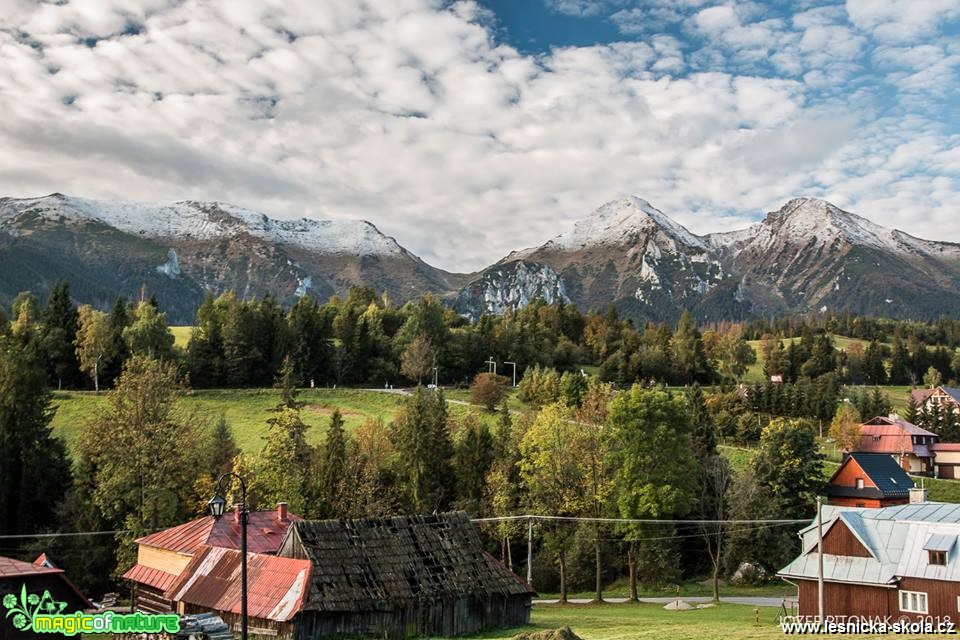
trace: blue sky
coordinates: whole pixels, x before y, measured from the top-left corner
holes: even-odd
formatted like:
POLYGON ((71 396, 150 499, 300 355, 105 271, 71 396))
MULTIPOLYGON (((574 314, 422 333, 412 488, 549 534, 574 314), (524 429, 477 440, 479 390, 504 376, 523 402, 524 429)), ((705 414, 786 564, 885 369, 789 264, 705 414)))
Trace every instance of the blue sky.
POLYGON ((960 90, 960 3, 955 0, 871 0, 772 2, 729 0, 343 0, 286 0, 283 4, 229 0, 5 0, 0 25, 0 195, 31 196, 57 191, 88 197, 156 201, 186 199, 223 200, 282 217, 366 218, 432 264, 453 270, 475 270, 519 247, 541 244, 610 199, 637 194, 698 234, 743 227, 797 195, 819 196, 880 223, 924 237, 960 241, 960 90))

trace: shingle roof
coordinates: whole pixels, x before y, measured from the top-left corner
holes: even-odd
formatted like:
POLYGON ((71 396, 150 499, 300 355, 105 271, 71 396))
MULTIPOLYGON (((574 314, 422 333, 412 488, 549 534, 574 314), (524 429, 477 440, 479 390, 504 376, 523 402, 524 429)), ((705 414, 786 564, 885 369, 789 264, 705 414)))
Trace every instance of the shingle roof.
POLYGON ((849 455, 862 468, 864 472, 873 482, 885 497, 900 497, 909 495, 909 489, 914 487, 914 482, 889 454, 882 453, 854 452, 849 455))
MULTIPOLYGON (((843 522, 871 553, 872 557, 865 558, 824 554, 824 576, 827 581, 866 583, 885 586, 892 586, 902 577, 960 582, 960 553, 947 553, 947 565, 931 565, 924 547, 933 535, 952 537, 960 536, 960 505, 929 502, 894 506, 876 509, 859 509, 847 507, 827 506, 822 507, 825 529, 843 522)), ((813 552, 817 543, 817 530, 815 520, 800 532, 803 543, 803 552, 777 574, 789 578, 817 579, 817 554, 813 552)))
MULTIPOLYGON (((311 568, 310 560, 285 558, 264 554, 248 553, 248 612, 250 616, 285 623, 300 611, 308 585, 311 568)), ((204 546, 191 560, 180 575, 166 591, 165 597, 175 602, 181 601, 218 611, 241 612, 240 592, 241 553, 237 550, 204 546)))
POLYGON ((434 600, 452 596, 495 594, 506 595, 533 594, 529 585, 484 551, 477 531, 464 512, 380 519, 295 522, 288 534, 294 544, 284 547, 284 554, 289 548, 298 549, 314 564, 309 596, 303 610, 342 611, 365 611, 388 610, 417 600, 434 600))
MULTIPOLYGON (((209 515, 138 539, 137 543, 192 555, 203 545, 239 549, 241 540, 240 525, 235 520, 232 514, 228 514, 218 520, 209 515)), ((302 519, 290 513, 285 520, 279 521, 276 510, 250 512, 248 521, 247 542, 249 552, 275 554, 291 523, 302 519)))

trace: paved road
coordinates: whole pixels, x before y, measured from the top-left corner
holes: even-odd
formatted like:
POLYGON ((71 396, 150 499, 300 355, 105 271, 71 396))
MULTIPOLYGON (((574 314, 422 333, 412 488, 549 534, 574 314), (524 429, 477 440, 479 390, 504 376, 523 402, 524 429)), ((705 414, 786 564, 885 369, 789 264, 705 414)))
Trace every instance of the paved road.
MULTIPOLYGON (((784 599, 780 597, 766 597, 733 596, 721 598, 721 602, 733 604, 768 607, 780 607, 784 599)), ((640 597, 640 601, 645 603, 666 604, 674 600, 674 597, 640 597)), ((691 604, 706 603, 711 602, 711 597, 681 597, 681 600, 691 604)), ((604 598, 607 603, 622 603, 627 602, 629 598, 617 597, 604 598)), ((567 601, 573 604, 588 604, 593 600, 585 598, 572 598, 567 601)), ((553 599, 534 599, 533 604, 556 604, 559 600, 553 599)))

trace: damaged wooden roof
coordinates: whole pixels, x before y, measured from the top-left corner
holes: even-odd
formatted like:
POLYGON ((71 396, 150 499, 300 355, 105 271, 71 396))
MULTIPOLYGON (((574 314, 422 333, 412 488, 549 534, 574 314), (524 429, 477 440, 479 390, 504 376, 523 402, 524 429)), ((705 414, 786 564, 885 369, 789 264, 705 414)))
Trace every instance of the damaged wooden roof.
POLYGON ((484 551, 476 528, 464 512, 380 519, 310 521, 298 521, 291 526, 281 552, 309 559, 313 566, 309 592, 304 610, 329 611, 363 611, 390 610, 410 603, 471 595, 482 596, 492 594, 507 596, 533 594, 529 585, 484 551))
MULTIPOLYGON (((190 562, 167 590, 163 597, 175 602, 184 602, 218 611, 225 611, 239 614, 241 610, 241 552, 220 547, 203 546, 193 557, 190 562)), ((286 622, 300 611, 311 572, 310 560, 287 558, 248 552, 248 614, 253 617, 281 622, 286 622)))
MULTIPOLYGON (((229 513, 217 521, 211 516, 207 516, 145 536, 136 541, 140 544, 192 555, 203 545, 208 545, 235 549, 239 549, 241 537, 240 524, 234 516, 229 513)), ((249 513, 247 549, 251 552, 274 554, 277 550, 291 523, 302 518, 289 513, 284 519, 278 517, 277 510, 257 511, 249 513)))

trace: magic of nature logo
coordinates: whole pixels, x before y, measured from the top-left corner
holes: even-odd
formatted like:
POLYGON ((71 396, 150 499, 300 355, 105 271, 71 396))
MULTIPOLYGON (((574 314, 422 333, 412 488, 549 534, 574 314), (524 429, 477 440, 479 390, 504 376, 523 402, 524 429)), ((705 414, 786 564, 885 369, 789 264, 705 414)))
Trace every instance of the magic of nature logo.
POLYGON ((1 602, 6 610, 5 618, 13 617, 11 622, 14 628, 22 632, 49 633, 71 636, 83 633, 156 633, 165 632, 173 634, 180 631, 180 617, 175 614, 161 614, 157 615, 140 613, 122 614, 109 611, 91 614, 78 611, 67 614, 63 613, 67 603, 54 600, 49 591, 44 591, 42 595, 28 592, 23 584, 18 597, 13 593, 5 594, 1 602))

